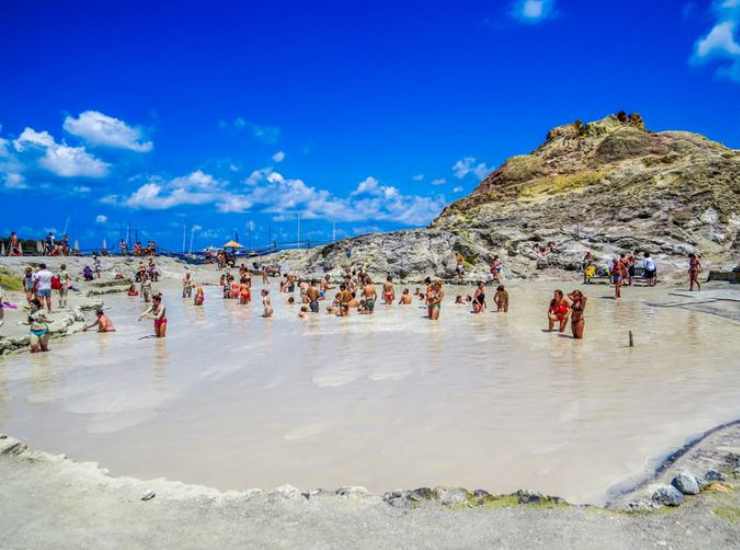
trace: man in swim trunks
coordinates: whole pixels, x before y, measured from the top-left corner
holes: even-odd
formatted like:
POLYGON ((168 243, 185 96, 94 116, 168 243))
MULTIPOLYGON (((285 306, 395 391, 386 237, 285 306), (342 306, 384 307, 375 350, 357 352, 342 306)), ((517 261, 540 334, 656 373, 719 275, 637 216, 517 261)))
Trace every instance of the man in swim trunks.
POLYGON ((321 292, 317 285, 318 285, 318 281, 312 278, 310 286, 306 290, 305 294, 308 301, 308 307, 312 313, 319 313, 319 300, 321 297, 321 292))
POLYGON ((625 279, 628 275, 628 271, 627 267, 625 254, 621 254, 619 258, 615 258, 612 268, 611 276, 615 289, 615 299, 621 299, 621 288, 625 279))
POLYGON ((643 263, 645 271, 644 276, 648 281, 648 285, 652 287, 655 286, 657 279, 657 269, 655 261, 652 258, 649 252, 645 252, 643 263))
POLYGON ((96 318, 94 322, 84 327, 82 331, 86 331, 92 328, 97 326, 99 333, 115 332, 115 328, 109 318, 107 317, 102 309, 98 309, 96 312, 96 318))
POLYGON ((365 282, 362 293, 364 300, 365 306, 365 310, 367 314, 371 314, 374 312, 374 308, 377 298, 377 293, 375 287, 372 282, 371 278, 367 275, 365 282))
POLYGON ((182 298, 189 298, 192 296, 193 282, 192 277, 190 271, 186 271, 182 281, 182 298))

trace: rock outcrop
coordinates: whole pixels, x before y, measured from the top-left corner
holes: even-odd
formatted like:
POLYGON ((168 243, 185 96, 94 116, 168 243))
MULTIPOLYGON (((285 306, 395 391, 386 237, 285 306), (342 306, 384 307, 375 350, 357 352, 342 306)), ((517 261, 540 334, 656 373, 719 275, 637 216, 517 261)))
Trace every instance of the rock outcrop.
POLYGON ((454 277, 457 253, 464 257, 468 280, 482 277, 494 253, 503 258, 508 276, 532 276, 549 269, 578 270, 585 251, 590 250, 601 264, 620 251, 648 251, 656 258, 662 275, 685 268, 687 252, 701 252, 705 264, 729 267, 736 264, 740 255, 740 152, 693 133, 678 131, 650 132, 639 115, 620 113, 586 124, 579 121, 549 130, 545 142, 529 155, 514 156, 483 180, 472 194, 447 206, 429 228, 384 234, 371 234, 310 250, 278 254, 268 260, 286 260, 292 269, 314 274, 329 273, 350 263, 367 265, 371 273, 391 274, 417 280, 429 275, 447 278, 454 277))

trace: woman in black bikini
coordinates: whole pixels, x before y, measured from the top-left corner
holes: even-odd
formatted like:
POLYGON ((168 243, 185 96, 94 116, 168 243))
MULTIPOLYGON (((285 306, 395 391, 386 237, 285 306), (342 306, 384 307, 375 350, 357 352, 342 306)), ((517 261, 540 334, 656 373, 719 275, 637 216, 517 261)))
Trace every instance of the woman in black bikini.
POLYGON ((587 299, 579 290, 575 290, 568 296, 571 301, 571 326, 573 337, 576 339, 582 339, 583 337, 585 325, 584 312, 587 299))
POLYGON ((485 292, 484 283, 481 281, 479 281, 473 299, 473 313, 481 313, 484 308, 485 310, 485 292))

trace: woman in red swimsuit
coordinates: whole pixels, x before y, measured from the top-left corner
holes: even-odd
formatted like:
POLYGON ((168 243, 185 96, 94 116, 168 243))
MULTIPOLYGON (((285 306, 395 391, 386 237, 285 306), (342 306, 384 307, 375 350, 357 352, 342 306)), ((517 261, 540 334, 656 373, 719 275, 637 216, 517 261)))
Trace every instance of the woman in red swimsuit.
POLYGON ((152 305, 139 316, 139 321, 148 316, 153 319, 155 336, 159 338, 163 338, 166 336, 167 328, 166 310, 162 302, 162 298, 161 294, 155 294, 152 298, 152 305))
POLYGON ((553 298, 550 303, 548 314, 548 332, 553 332, 556 321, 559 325, 559 332, 563 333, 567 325, 570 309, 568 303, 565 299, 562 290, 554 290, 553 298))

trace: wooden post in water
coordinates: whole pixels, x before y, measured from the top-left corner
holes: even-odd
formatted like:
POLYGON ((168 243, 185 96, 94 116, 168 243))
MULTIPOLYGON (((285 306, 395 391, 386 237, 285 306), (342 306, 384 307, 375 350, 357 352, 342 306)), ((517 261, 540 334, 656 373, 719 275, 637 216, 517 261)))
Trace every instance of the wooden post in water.
POLYGON ((629 338, 629 347, 634 347, 634 343, 633 334, 631 330, 629 332, 628 330, 629 338))

